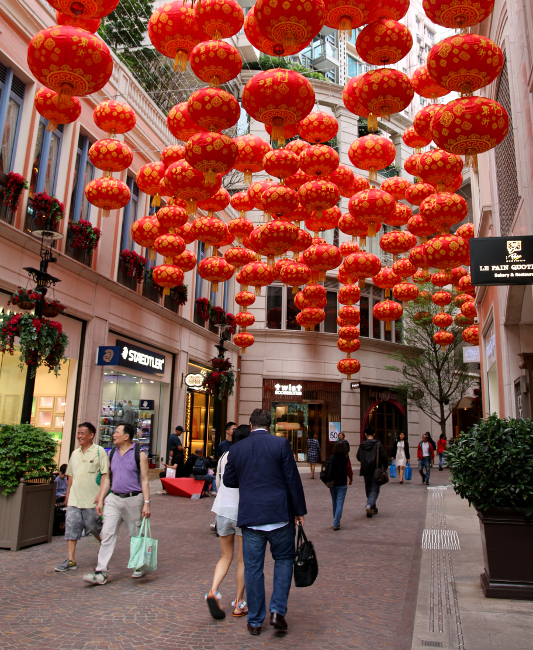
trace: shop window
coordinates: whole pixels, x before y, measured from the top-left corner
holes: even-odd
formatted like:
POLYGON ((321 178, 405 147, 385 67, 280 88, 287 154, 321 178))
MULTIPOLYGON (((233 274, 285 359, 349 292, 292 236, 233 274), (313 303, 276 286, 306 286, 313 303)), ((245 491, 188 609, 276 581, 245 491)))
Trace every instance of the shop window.
MULTIPOLYGON (((195 301, 199 298, 204 297, 202 292, 203 290, 203 280, 198 273, 197 267, 195 273, 195 301)), ((200 263, 204 259, 205 255, 205 243, 198 241, 197 244, 197 262, 200 263)), ((194 322, 197 324, 205 327, 207 322, 200 318, 197 313, 196 304, 194 306, 194 322)))
POLYGON ((36 144, 34 152, 33 166, 29 186, 29 195, 43 191, 53 196, 55 192, 61 149, 63 130, 63 125, 58 125, 55 131, 51 132, 47 130, 48 121, 41 117, 39 121, 36 144))
POLYGON ((267 304, 266 327, 272 329, 281 329, 282 315, 283 287, 281 286, 272 285, 267 287, 267 304))
POLYGON ((91 145, 88 137, 84 135, 80 134, 78 138, 78 144, 76 158, 74 180, 70 206, 70 213, 69 217, 71 221, 90 220, 91 205, 86 199, 84 190, 88 183, 94 179, 95 173, 95 169, 88 157, 88 151, 91 145))
POLYGON ((285 287, 286 297, 286 329, 291 330, 301 330, 301 326, 297 322, 296 317, 299 312, 298 308, 294 305, 294 294, 292 293, 292 289, 287 290, 285 287))
MULTIPOLYGON (((274 284, 267 287, 266 304, 266 327, 270 329, 285 329, 289 330, 300 331, 302 327, 297 323, 296 316, 300 313, 294 303, 294 295, 291 289, 278 284, 274 284)), ((316 331, 335 333, 337 332, 337 291, 327 291, 327 303, 325 308, 326 316, 324 322, 320 324, 316 331)))
POLYGON ((0 63, 0 140, 1 144, 0 153, 0 171, 6 174, 13 170, 14 161, 19 131, 25 92, 25 84, 13 73, 13 69, 7 67, 0 63))
POLYGON ((133 177, 128 176, 126 182, 127 185, 131 193, 131 199, 124 209, 121 240, 120 251, 127 249, 131 251, 134 247, 134 243, 131 236, 131 227, 137 219, 138 215, 139 189, 133 177))
POLYGON ((370 320, 369 319, 369 296, 361 296, 360 301, 360 314, 361 318, 360 327, 360 337, 369 337, 370 320))
POLYGON ((337 292, 327 291, 327 303, 325 309, 325 319, 323 325, 323 331, 329 333, 337 333, 337 292))

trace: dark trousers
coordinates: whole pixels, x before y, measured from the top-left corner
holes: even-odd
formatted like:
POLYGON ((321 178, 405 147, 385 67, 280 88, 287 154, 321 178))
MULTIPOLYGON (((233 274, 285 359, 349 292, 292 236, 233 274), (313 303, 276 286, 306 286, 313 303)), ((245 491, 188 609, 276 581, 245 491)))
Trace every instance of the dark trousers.
POLYGON ((364 474, 366 497, 367 495, 367 503, 366 505, 372 508, 376 507, 376 502, 379 495, 380 489, 380 485, 375 481, 374 476, 374 471, 364 474))

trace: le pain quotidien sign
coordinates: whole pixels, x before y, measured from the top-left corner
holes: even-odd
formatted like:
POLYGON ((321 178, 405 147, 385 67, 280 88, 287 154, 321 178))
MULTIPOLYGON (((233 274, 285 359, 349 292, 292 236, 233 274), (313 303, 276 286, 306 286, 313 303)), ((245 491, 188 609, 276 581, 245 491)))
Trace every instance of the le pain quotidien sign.
POLYGON ((500 237, 474 238, 470 239, 471 277, 472 286, 522 285, 533 284, 533 236, 500 237))

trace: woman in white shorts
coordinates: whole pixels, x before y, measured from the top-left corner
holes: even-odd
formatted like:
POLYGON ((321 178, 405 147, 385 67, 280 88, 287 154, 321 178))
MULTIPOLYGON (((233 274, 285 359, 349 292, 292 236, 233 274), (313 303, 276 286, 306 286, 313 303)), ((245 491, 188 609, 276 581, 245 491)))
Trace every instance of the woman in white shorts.
MULTIPOLYGON (((239 488, 229 488, 224 485, 222 479, 230 451, 223 454, 218 463, 216 476, 217 494, 212 510, 216 515, 216 528, 219 536, 222 554, 216 566, 211 590, 205 597, 208 607, 214 619, 225 619, 225 613, 220 605, 221 595, 218 590, 221 583, 226 576, 234 556, 234 539, 237 534, 238 544, 237 593, 236 600, 232 602, 233 609, 232 616, 241 617, 248 614, 246 603, 243 599, 245 586, 244 579, 244 564, 242 550, 242 530, 237 526, 239 497, 239 488)), ((251 430, 249 425, 241 425, 233 433, 233 444, 237 444, 241 440, 249 436, 251 430)))

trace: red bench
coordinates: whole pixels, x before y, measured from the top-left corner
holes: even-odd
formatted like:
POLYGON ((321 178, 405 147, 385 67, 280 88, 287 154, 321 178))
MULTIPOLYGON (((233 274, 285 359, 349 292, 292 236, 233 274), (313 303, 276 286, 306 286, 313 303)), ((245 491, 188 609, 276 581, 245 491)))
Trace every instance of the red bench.
POLYGON ((162 478, 161 480, 164 488, 167 492, 167 494, 174 496, 180 496, 188 498, 200 498, 203 491, 205 482, 202 480, 197 480, 193 478, 162 478))

